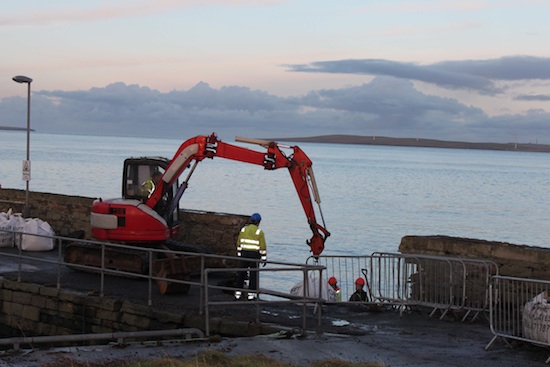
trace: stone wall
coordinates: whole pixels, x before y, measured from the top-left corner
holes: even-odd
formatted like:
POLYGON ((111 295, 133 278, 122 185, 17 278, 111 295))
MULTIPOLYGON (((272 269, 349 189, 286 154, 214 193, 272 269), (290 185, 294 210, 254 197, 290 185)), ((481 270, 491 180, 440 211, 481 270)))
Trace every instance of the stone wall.
MULTIPOLYGON (((201 246, 218 255, 235 255, 235 245, 239 231, 248 219, 248 216, 242 215, 186 210, 180 210, 180 232, 177 241, 201 246)), ((76 231, 83 230, 87 239, 91 239, 90 212, 94 198, 35 192, 29 192, 30 217, 39 218, 49 223, 57 235, 66 236, 76 231)), ((0 189, 0 212, 7 212, 10 208, 17 213, 22 213, 25 197, 25 190, 0 189)))
MULTIPOLYGON (((205 329, 205 318, 195 313, 189 314, 167 312, 136 303, 64 290, 35 284, 18 282, 0 278, 0 323, 3 327, 4 337, 8 329, 12 330, 11 336, 62 335, 98 333, 129 332, 155 330, 169 330, 183 328, 205 329)), ((231 320, 211 319, 209 325, 211 333, 232 336, 252 336, 277 331, 275 327, 231 320)))
POLYGON ((550 280, 550 249, 546 248, 517 245, 501 242, 444 236, 404 236, 401 241, 399 251, 405 254, 422 254, 436 256, 445 256, 463 258, 481 259, 494 261, 499 267, 499 275, 544 280, 550 280))

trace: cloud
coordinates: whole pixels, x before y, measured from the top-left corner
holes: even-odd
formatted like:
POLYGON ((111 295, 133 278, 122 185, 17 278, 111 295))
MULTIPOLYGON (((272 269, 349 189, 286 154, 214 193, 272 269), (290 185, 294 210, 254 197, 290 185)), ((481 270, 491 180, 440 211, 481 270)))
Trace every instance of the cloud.
POLYGON ((544 95, 538 94, 536 95, 520 95, 516 97, 515 96, 515 100, 526 101, 550 101, 550 95, 544 95))
POLYGON ((496 59, 482 60, 449 61, 432 64, 431 67, 448 72, 452 72, 465 75, 477 76, 494 80, 516 80, 537 79, 546 80, 550 79, 550 58, 527 56, 509 56, 496 59))
POLYGON ((131 1, 121 4, 111 4, 99 6, 83 8, 78 7, 51 8, 49 2, 46 9, 38 7, 34 10, 25 9, 25 14, 8 15, 0 16, 0 26, 26 25, 39 26, 63 23, 71 23, 92 22, 113 19, 128 18, 139 17, 159 13, 169 12, 184 8, 188 8, 196 6, 215 5, 236 5, 249 4, 264 5, 276 2, 276 0, 262 2, 255 0, 189 0, 185 1, 177 0, 143 0, 139 1, 131 1))
POLYGON ((546 80, 550 79, 550 58, 523 56, 512 56, 495 59, 479 60, 447 61, 426 65, 421 65, 409 62, 401 62, 379 59, 320 61, 304 64, 287 65, 288 70, 294 72, 351 74, 366 75, 389 76, 428 83, 444 88, 458 90, 462 89, 476 91, 482 94, 495 95, 504 92, 503 88, 498 86, 494 81, 508 81, 542 79, 546 80))
MULTIPOLYGON (((489 116, 481 109, 463 104, 455 99, 422 93, 412 82, 401 78, 380 76, 365 84, 343 88, 314 90, 302 96, 280 97, 241 86, 227 86, 216 89, 202 81, 188 90, 175 90, 165 93, 143 86, 114 83, 102 88, 93 88, 82 91, 34 91, 32 102, 32 125, 38 132, 157 137, 181 137, 182 140, 195 135, 203 135, 215 132, 225 141, 238 135, 252 137, 288 137, 342 134, 369 136, 416 137, 446 140, 501 142, 514 141, 518 135, 522 141, 550 142, 550 114, 541 110, 530 110, 521 114, 489 116)), ((0 126, 17 126, 22 124, 26 105, 25 97, 11 97, 0 100, 0 126)))

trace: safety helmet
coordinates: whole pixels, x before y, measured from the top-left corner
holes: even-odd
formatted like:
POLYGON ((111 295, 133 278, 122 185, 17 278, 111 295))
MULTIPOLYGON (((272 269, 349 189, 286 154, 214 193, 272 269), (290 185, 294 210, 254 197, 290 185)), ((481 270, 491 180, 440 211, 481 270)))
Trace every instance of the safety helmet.
POLYGON ((337 284, 337 279, 334 277, 330 277, 328 281, 328 284, 333 285, 337 284))
POLYGON ((261 217, 259 213, 255 213, 251 215, 250 220, 253 223, 259 223, 261 221, 261 217))
POLYGON ((365 283, 365 280, 364 279, 360 277, 361 278, 357 278, 355 282, 355 284, 362 285, 366 284, 365 283))

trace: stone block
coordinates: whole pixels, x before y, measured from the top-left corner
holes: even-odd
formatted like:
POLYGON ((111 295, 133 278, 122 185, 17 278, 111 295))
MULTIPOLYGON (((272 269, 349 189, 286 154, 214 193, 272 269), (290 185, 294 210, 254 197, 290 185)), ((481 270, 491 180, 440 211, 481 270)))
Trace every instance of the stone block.
POLYGON ((142 316, 149 317, 151 313, 151 309, 149 306, 137 304, 129 302, 124 302, 121 307, 119 312, 142 316))
POLYGON ((58 297, 60 301, 63 301, 68 303, 79 304, 83 303, 83 299, 85 298, 83 293, 79 292, 75 292, 63 290, 59 293, 58 297))
POLYGON ((12 309, 14 306, 14 302, 4 301, 2 305, 2 313, 7 315, 11 315, 12 313, 12 309))
POLYGON ((119 312, 123 303, 122 301, 104 297, 86 297, 86 305, 98 309, 110 311, 115 312, 119 312))
POLYGON ((91 330, 92 333, 111 333, 115 331, 111 328, 99 325, 92 325, 91 330))
POLYGON ((161 322, 166 323, 174 323, 179 325, 183 323, 184 317, 182 314, 178 314, 165 312, 162 311, 152 310, 150 316, 155 319, 161 322))
MULTIPOLYGON (((183 323, 183 327, 186 328, 196 328, 202 330, 206 329, 205 328, 205 320, 203 316, 198 315, 194 315, 192 316, 188 316, 184 318, 183 323)), ((211 319, 211 324, 209 325, 212 325, 213 319, 211 319)), ((218 319, 217 324, 221 321, 218 319)))
POLYGON ((12 301, 12 299, 13 291, 11 290, 6 289, 2 289, 1 291, 0 289, 0 299, 4 301, 12 301))
POLYGON ((32 321, 39 321, 40 317, 40 309, 37 307, 32 306, 28 305, 23 305, 22 310, 22 318, 32 321))
POLYGON ((47 298, 45 299, 44 308, 46 310, 53 310, 57 311, 58 307, 58 301, 57 299, 47 298))
POLYGON ((138 315, 125 312, 126 313, 123 313, 120 322, 131 327, 134 327, 138 330, 148 330, 150 327, 151 320, 147 317, 143 317, 142 315, 138 315))
POLYGON ((35 327, 36 321, 30 320, 20 317, 21 318, 17 318, 16 325, 16 327, 20 330, 25 334, 34 334, 35 327))
POLYGON ((503 276, 508 276, 522 278, 531 278, 533 275, 533 269, 529 267, 523 266, 519 266, 516 264, 511 263, 511 264, 506 265, 502 265, 500 268, 500 272, 499 274, 503 276))
POLYGON ((46 300, 47 299, 43 296, 39 295, 32 295, 30 304, 35 307, 41 308, 45 308, 46 300))
POLYGON ((43 286, 45 287, 41 287, 39 291, 39 294, 44 296, 47 297, 58 298, 59 296, 60 290, 56 289, 58 288, 51 287, 47 287, 43 286))
POLYGON ((76 307, 74 303, 66 302, 62 302, 60 301, 57 308, 59 312, 63 313, 74 314, 75 314, 76 307))
POLYGON ((14 291, 12 295, 12 301, 15 303, 22 305, 26 304, 30 304, 32 299, 32 294, 30 293, 26 293, 22 291, 14 291))
POLYGON ((96 310, 95 314, 95 318, 103 321, 97 324, 102 324, 104 320, 105 321, 118 321, 119 317, 119 313, 106 310, 96 310))

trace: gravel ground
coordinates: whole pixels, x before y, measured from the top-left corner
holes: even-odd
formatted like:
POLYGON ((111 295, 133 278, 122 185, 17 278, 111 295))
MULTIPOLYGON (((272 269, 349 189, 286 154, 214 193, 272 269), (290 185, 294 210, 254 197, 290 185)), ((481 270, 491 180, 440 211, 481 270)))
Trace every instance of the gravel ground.
MULTIPOLYGON (((160 342, 131 343, 123 346, 113 343, 104 345, 13 351, 4 351, 0 356, 0 366, 43 366, 50 363, 58 362, 60 366, 76 362, 87 363, 138 360, 170 357, 180 359, 188 359, 205 350, 221 351, 229 356, 263 354, 288 363, 303 366, 315 361, 337 359, 352 362, 379 362, 389 367, 474 366, 496 367, 543 366, 550 352, 546 349, 516 342, 512 348, 498 339, 487 352, 484 348, 493 336, 486 321, 465 322, 449 317, 443 320, 432 318, 421 312, 407 312, 400 317, 398 312, 390 310, 381 313, 368 311, 358 312, 342 306, 324 308, 323 334, 309 333, 303 336, 290 326, 285 332, 263 336, 240 338, 212 338, 208 340, 185 341, 181 340, 167 340, 160 342)), ((289 314, 285 314, 285 310, 262 309, 262 313, 268 313, 282 324, 289 323, 289 314)))

